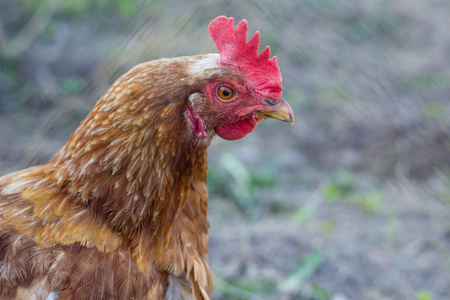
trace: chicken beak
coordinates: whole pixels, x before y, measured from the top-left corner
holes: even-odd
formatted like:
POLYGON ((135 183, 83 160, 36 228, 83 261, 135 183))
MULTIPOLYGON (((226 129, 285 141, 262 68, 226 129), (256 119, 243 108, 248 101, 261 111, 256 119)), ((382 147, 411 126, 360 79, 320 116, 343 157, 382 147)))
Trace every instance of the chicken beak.
POLYGON ((255 111, 258 118, 271 118, 290 123, 294 125, 295 119, 293 111, 287 102, 280 98, 281 99, 277 102, 273 99, 270 98, 265 100, 268 104, 265 108, 255 111))

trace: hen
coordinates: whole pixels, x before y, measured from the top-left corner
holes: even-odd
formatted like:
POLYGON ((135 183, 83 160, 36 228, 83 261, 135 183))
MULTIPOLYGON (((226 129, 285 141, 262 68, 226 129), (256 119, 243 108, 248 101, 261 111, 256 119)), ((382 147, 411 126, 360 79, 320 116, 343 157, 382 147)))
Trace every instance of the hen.
POLYGON ((210 22, 209 31, 220 53, 155 60, 136 66, 117 80, 107 91, 73 133, 63 148, 46 164, 13 173, 0 178, 0 299, 210 299, 212 279, 208 265, 207 174, 207 148, 215 134, 227 140, 240 139, 255 129, 260 119, 271 118, 294 123, 294 115, 288 104, 281 99, 282 89, 279 68, 275 57, 270 58, 269 46, 258 55, 259 31, 246 43, 247 23, 244 19, 233 29, 233 19, 222 16, 210 22))

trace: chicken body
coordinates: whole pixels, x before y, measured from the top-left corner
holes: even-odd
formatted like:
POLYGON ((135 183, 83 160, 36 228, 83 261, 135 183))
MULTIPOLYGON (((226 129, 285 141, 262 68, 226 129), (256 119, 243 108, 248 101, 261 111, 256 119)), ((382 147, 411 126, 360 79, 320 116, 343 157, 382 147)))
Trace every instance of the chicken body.
POLYGON ((212 277, 208 266, 207 173, 207 148, 215 134, 227 139, 241 138, 253 130, 260 119, 268 117, 293 122, 293 110, 280 98, 281 90, 256 87, 245 72, 221 60, 222 53, 157 60, 136 66, 112 85, 83 122, 79 125, 66 144, 48 163, 0 177, 0 299, 209 299, 212 288, 212 277))

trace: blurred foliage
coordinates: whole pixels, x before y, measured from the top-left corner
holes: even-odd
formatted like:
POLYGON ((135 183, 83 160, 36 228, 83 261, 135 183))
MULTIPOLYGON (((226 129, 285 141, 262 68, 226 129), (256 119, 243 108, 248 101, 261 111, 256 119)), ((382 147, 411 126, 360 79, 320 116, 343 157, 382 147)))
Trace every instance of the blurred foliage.
MULTIPOLYGON (((365 220, 377 221, 381 234, 393 254, 389 263, 389 274, 400 276, 407 269, 395 259, 409 251, 438 256, 450 269, 448 241, 444 231, 438 232, 435 222, 448 227, 448 209, 450 205, 450 130, 448 36, 449 5, 444 1, 437 2, 324 0, 284 1, 223 1, 97 0, 16 0, 0 2, 0 132, 13 138, 16 144, 10 147, 2 135, 0 158, 10 169, 27 166, 31 163, 17 164, 32 149, 33 162, 45 162, 54 152, 52 148, 35 161, 36 150, 28 145, 31 136, 57 149, 112 81, 133 65, 153 58, 216 52, 207 34, 206 26, 213 17, 223 14, 249 20, 250 30, 261 30, 262 45, 268 44, 277 56, 283 76, 284 97, 295 109, 297 124, 290 128, 260 124, 254 134, 260 135, 256 140, 259 151, 275 156, 270 143, 280 144, 276 154, 287 160, 266 159, 261 163, 251 163, 236 150, 212 149, 218 158, 209 164, 208 187, 212 199, 232 204, 250 224, 275 217, 274 225, 292 220, 280 235, 284 240, 272 232, 259 231, 268 244, 255 251, 293 247, 295 253, 270 268, 279 276, 278 281, 261 276, 250 278, 245 271, 224 275, 215 279, 214 295, 221 299, 280 299, 280 292, 287 299, 334 299, 335 294, 348 293, 348 299, 364 299, 373 283, 365 274, 382 274, 378 288, 382 295, 393 282, 383 282, 387 268, 378 262, 370 269, 361 269, 360 262, 372 259, 371 248, 359 236, 370 236, 365 220), (351 239, 341 222, 357 223, 362 233, 351 239), (411 229, 404 223, 417 216, 418 229, 411 229), (340 274, 342 257, 347 268, 354 267, 351 273, 340 274), (385 186, 400 185, 402 192, 392 193, 385 186), (302 290, 283 294, 279 287, 284 285, 289 291, 301 286, 302 290), (405 205, 391 205, 400 201, 398 195, 409 198, 405 205), (428 183, 430 192, 415 193, 428 183), (434 198, 444 207, 433 210, 434 198), (295 265, 305 249, 313 249, 295 265), (419 213, 411 203, 426 206, 419 213), (429 238, 441 240, 429 247, 429 238), (55 131, 64 132, 56 143, 55 131), (327 272, 320 272, 321 268, 334 268, 327 272), (346 222, 337 215, 343 212, 346 222)), ((396 295, 416 295, 417 300, 432 300, 449 291, 416 291, 417 281, 410 280, 409 285, 396 286, 396 295)), ((437 274, 437 264, 430 264, 429 269, 415 272, 428 284, 436 283, 423 274, 437 274)), ((238 149, 253 141, 246 139, 233 144, 238 149)), ((234 248, 232 256, 241 257, 239 251, 234 248)), ((272 225, 261 221, 261 227, 272 225)), ((227 235, 215 232, 222 238, 227 235)))
POLYGON ((318 269, 323 262, 324 258, 322 254, 315 252, 307 255, 301 259, 295 271, 288 276, 283 282, 280 287, 282 290, 289 291, 295 290, 299 288, 305 280, 312 276, 318 269))
POLYGON ((437 120, 441 118, 445 117, 445 114, 443 105, 439 103, 433 102, 426 104, 424 110, 424 114, 427 119, 432 120, 437 120))
POLYGON ((442 241, 435 241, 434 245, 437 250, 444 259, 446 266, 449 272, 450 272, 450 249, 444 245, 442 241))
POLYGON ((320 233, 324 235, 332 234, 335 232, 338 225, 338 222, 335 220, 327 220, 323 222, 320 227, 320 233))
POLYGON ((349 170, 341 169, 333 171, 329 178, 330 182, 324 187, 324 197, 328 202, 332 203, 343 199, 347 197, 354 191, 355 179, 353 174, 349 170))
POLYGON ((324 199, 329 203, 334 203, 340 201, 344 201, 349 203, 353 203, 364 212, 370 214, 376 214, 383 211, 385 199, 382 191, 376 188, 376 184, 370 181, 374 181, 370 179, 366 176, 356 175, 351 171, 343 169, 338 169, 330 174, 329 181, 323 188, 324 199))
POLYGON ((383 209, 384 205, 384 197, 381 191, 377 190, 372 190, 372 191, 365 193, 362 194, 357 197, 357 205, 366 213, 372 214, 376 214, 378 213, 383 209))
POLYGON ((86 84, 87 84, 85 79, 81 77, 68 77, 62 82, 61 87, 62 93, 66 95, 75 95, 79 94, 86 88, 86 84))
POLYGON ((450 205, 450 172, 447 167, 444 167, 444 170, 437 170, 436 173, 439 178, 442 182, 443 184, 443 188, 438 191, 438 196, 440 200, 449 205, 450 205))
POLYGON ((312 206, 304 205, 295 212, 293 216, 300 224, 304 226, 308 226, 310 222, 316 218, 317 214, 317 210, 316 208, 312 206))
POLYGON ((142 1, 130 0, 100 0, 96 1, 82 0, 66 0, 62 1, 48 0, 18 0, 18 4, 23 8, 25 12, 29 14, 38 13, 42 13, 53 8, 56 5, 57 9, 56 13, 69 15, 96 14, 102 14, 113 12, 115 12, 125 20, 134 16, 138 11, 140 3, 142 6, 142 1))
POLYGON ((419 300, 432 300, 434 299, 432 294, 430 292, 426 291, 421 291, 417 293, 416 299, 419 300))
POLYGON ((390 211, 388 215, 388 218, 386 226, 386 237, 387 241, 392 242, 394 241, 397 235, 398 229, 398 217, 396 212, 394 211, 390 211))
POLYGON ((323 262, 324 258, 322 254, 317 252, 313 252, 306 255, 300 260, 295 270, 284 279, 277 287, 276 283, 269 279, 256 277, 249 280, 238 282, 229 282, 224 280, 216 275, 214 279, 215 284, 213 293, 213 297, 218 298, 242 300, 265 299, 264 295, 276 293, 277 288, 284 293, 297 295, 296 299, 311 300, 328 300, 329 296, 325 289, 315 284, 307 287, 304 283, 319 269, 323 262))
POLYGON ((407 26, 405 16, 381 6, 369 12, 371 14, 347 14, 342 20, 342 34, 348 38, 352 42, 360 42, 368 40, 372 42, 381 42, 377 39, 395 38, 395 31, 403 26, 407 26))
POLYGON ((276 284, 272 281, 262 278, 253 278, 249 280, 238 282, 228 282, 216 276, 215 275, 214 280, 215 283, 213 293, 213 298, 217 298, 219 297, 227 299, 246 300, 258 300, 262 299, 263 295, 271 294, 276 288, 276 284))
POLYGON ((401 84, 401 88, 407 91, 421 93, 440 90, 450 85, 450 75, 447 70, 446 72, 442 73, 431 74, 427 73, 421 73, 406 77, 401 84))
POLYGON ((214 194, 221 195, 224 197, 232 199, 238 208, 245 214, 250 215, 254 212, 254 208, 258 205, 258 201, 259 195, 268 189, 276 186, 277 182, 276 170, 271 168, 271 164, 265 165, 266 170, 249 170, 236 156, 226 153, 221 156, 217 165, 208 170, 208 190, 214 194))

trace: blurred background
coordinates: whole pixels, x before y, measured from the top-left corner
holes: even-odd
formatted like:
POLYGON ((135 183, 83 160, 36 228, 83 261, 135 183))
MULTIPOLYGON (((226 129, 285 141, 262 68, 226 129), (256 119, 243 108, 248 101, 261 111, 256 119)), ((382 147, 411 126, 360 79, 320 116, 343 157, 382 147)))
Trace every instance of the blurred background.
POLYGON ((0 175, 48 161, 92 108, 97 100, 119 76, 138 63, 158 58, 217 52, 207 32, 207 24, 218 15, 234 16, 235 20, 248 19, 250 33, 261 30, 261 49, 268 44, 278 59, 283 78, 284 98, 294 109, 297 118, 294 126, 271 120, 264 121, 245 139, 233 142, 215 139, 209 151, 210 231, 210 261, 215 280, 213 299, 329 299, 333 300, 382 299, 450 300, 450 2, 445 0, 324 0, 252 1, 40 0, 0 0, 0 175))

